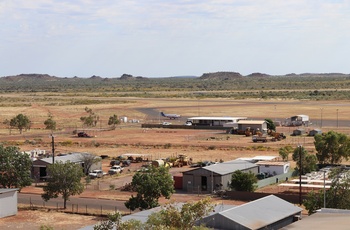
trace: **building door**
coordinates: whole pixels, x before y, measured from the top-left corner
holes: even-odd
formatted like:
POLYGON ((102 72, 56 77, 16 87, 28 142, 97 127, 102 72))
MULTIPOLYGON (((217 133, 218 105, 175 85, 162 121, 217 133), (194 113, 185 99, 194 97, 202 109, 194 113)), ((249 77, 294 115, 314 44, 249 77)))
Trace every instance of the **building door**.
POLYGON ((207 177, 206 176, 202 176, 201 179, 201 183, 202 191, 207 191, 207 177))

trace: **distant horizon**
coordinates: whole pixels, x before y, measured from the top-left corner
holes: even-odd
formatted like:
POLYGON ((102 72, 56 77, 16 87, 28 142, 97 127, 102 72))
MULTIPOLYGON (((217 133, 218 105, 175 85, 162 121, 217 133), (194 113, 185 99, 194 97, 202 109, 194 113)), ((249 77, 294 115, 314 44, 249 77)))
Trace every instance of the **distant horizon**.
POLYGON ((297 75, 328 75, 326 74, 333 75, 331 74, 337 75, 335 74, 344 75, 350 75, 349 73, 331 72, 333 73, 290 73, 279 75, 274 75, 266 73, 256 72, 245 75, 242 75, 241 73, 233 71, 216 71, 218 72, 213 72, 203 73, 199 76, 189 75, 173 76, 153 77, 141 76, 137 76, 130 74, 125 73, 120 76, 113 76, 107 77, 109 76, 94 75, 86 77, 74 76, 69 77, 65 76, 59 76, 53 75, 46 73, 22 73, 14 75, 2 76, 0 76, 0 78, 9 77, 11 77, 23 75, 47 75, 52 77, 63 78, 73 78, 77 77, 78 78, 82 78, 86 79, 94 77, 107 78, 112 78, 110 79, 116 78, 120 78, 124 75, 131 75, 132 77, 155 78, 198 78, 205 74, 224 73, 236 73, 240 74, 244 77, 254 74, 262 74, 270 76, 276 76, 297 75))

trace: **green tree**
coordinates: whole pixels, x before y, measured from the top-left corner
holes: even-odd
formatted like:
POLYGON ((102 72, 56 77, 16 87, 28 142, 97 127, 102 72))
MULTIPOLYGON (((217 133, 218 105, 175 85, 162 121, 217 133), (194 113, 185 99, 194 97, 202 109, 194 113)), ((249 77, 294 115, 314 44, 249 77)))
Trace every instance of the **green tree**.
POLYGON ((32 162, 28 154, 19 152, 19 148, 14 146, 5 147, 2 145, 0 145, 0 183, 2 187, 7 188, 18 188, 20 189, 26 186, 31 185, 32 181, 30 175, 30 171, 32 166, 32 162))
POLYGON ((99 223, 95 225, 93 229, 96 230, 111 230, 115 229, 122 230, 139 230, 148 229, 145 224, 140 221, 133 219, 131 219, 127 221, 121 221, 122 214, 118 212, 115 212, 115 213, 107 215, 107 220, 99 222, 99 223))
POLYGON ((84 123, 82 124, 88 127, 94 127, 96 126, 98 121, 99 121, 99 116, 95 114, 92 110, 93 109, 91 109, 87 107, 85 107, 85 111, 90 115, 84 117, 80 117, 80 120, 84 123))
POLYGON ((154 212, 150 215, 145 223, 132 219, 123 222, 121 219, 122 215, 118 212, 112 214, 108 214, 108 219, 104 221, 100 222, 94 226, 94 230, 110 230, 114 229, 123 230, 163 229, 182 229, 186 230, 195 229, 209 229, 202 226, 195 226, 197 221, 208 215, 212 211, 215 206, 211 202, 210 198, 206 198, 196 202, 186 202, 180 209, 175 203, 167 204, 166 206, 162 207, 160 211, 154 212))
POLYGON ((211 212, 212 212, 215 205, 212 204, 210 198, 206 198, 196 202, 187 202, 179 209, 176 205, 172 204, 168 204, 167 206, 163 207, 161 211, 152 213, 148 218, 146 223, 149 229, 194 229, 196 222, 206 216, 211 212))
POLYGON ((138 172, 133 176, 131 184, 134 188, 137 193, 137 195, 130 198, 125 204, 126 207, 133 211, 138 208, 141 210, 153 208, 159 206, 158 200, 162 196, 169 200, 174 191, 174 187, 172 177, 170 173, 168 168, 164 167, 150 167, 147 171, 138 172))
MULTIPOLYGON (((332 170, 329 177, 332 179, 332 183, 330 189, 326 191, 326 208, 343 209, 350 209, 350 172, 347 170, 339 167, 332 170)), ((307 197, 303 202, 304 205, 309 214, 315 213, 320 208, 324 207, 324 194, 323 190, 319 192, 310 192, 307 197)))
POLYGON ((81 166, 70 162, 63 163, 59 161, 47 166, 48 176, 47 185, 43 189, 45 194, 42 194, 42 198, 46 201, 52 198, 57 198, 59 194, 62 194, 62 198, 64 199, 64 209, 66 209, 66 203, 70 196, 80 194, 84 191, 84 185, 81 181, 81 179, 84 175, 81 166))
POLYGON ((282 147, 279 149, 279 154, 284 161, 288 161, 289 159, 289 154, 293 152, 293 147, 289 145, 288 146, 282 147))
POLYGON ((252 192, 256 190, 257 186, 256 184, 258 180, 256 176, 252 172, 248 172, 246 173, 239 170, 236 170, 232 175, 230 186, 231 189, 238 191, 245 191, 252 192))
POLYGON ((276 131, 276 127, 273 121, 271 121, 273 120, 268 118, 264 120, 267 122, 267 129, 269 130, 276 131))
POLYGON ((10 122, 10 126, 16 128, 20 131, 20 134, 22 134, 23 129, 28 130, 26 129, 30 129, 31 122, 27 116, 22 114, 18 114, 18 115, 11 119, 10 122))
POLYGON ((314 136, 314 142, 315 148, 317 152, 316 155, 319 163, 324 164, 330 163, 331 164, 336 164, 341 163, 342 159, 348 160, 350 152, 350 140, 348 136, 344 134, 335 132, 334 131, 330 131, 322 135, 318 134, 314 136))
POLYGON ((117 229, 121 229, 120 227, 122 215, 120 212, 114 212, 116 213, 108 214, 107 217, 108 218, 106 221, 102 221, 94 226, 93 229, 96 230, 108 230, 117 229))
POLYGON ((113 126, 114 129, 120 122, 117 115, 113 114, 115 115, 109 117, 108 124, 108 125, 113 126))
POLYGON ((44 121, 45 128, 49 130, 51 130, 52 133, 55 129, 56 131, 56 122, 53 118, 52 114, 50 113, 49 112, 48 119, 44 121))
POLYGON ((317 159, 315 155, 310 155, 306 149, 302 146, 298 146, 300 147, 295 148, 292 157, 294 162, 295 160, 296 164, 296 170, 303 175, 303 174, 312 172, 313 171, 317 170, 317 159), (301 160, 300 162, 300 158, 301 156, 301 160), (300 164, 301 162, 301 166, 300 164))
POLYGON ((323 207, 324 201, 324 192, 322 191, 318 192, 312 191, 307 194, 307 198, 303 200, 303 205, 304 205, 306 210, 308 210, 308 214, 310 215, 316 212, 316 210, 317 210, 323 207))
POLYGON ((84 167, 83 169, 84 173, 84 174, 88 174, 92 165, 101 161, 101 158, 94 155, 90 153, 81 153, 81 155, 80 159, 82 160, 84 167))
POLYGON ((140 221, 138 220, 133 219, 123 222, 120 223, 119 226, 118 230, 137 230, 150 229, 146 227, 145 224, 144 224, 140 221))

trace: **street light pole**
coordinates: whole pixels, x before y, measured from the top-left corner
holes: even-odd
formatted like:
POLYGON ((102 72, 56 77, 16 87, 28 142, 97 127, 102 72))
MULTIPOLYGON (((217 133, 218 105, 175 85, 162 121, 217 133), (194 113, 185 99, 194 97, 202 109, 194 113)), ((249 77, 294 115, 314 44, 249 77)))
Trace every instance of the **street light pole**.
POLYGON ((337 111, 337 129, 339 127, 338 118, 338 110, 340 109, 335 110, 337 111))
POLYGON ((323 169, 324 177, 324 186, 323 190, 324 194, 324 208, 326 208, 326 197, 325 184, 326 184, 325 181, 325 175, 326 171, 324 170, 323 169))
POLYGON ((299 204, 302 205, 302 182, 301 184, 302 180, 302 145, 297 146, 299 147, 299 204))

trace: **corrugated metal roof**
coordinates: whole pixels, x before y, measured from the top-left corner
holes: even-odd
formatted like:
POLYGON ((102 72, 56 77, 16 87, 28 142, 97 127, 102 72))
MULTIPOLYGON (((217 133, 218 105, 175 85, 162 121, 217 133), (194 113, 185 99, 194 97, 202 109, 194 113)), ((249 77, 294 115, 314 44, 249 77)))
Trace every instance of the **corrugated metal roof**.
POLYGON ((255 164, 260 165, 264 165, 275 166, 279 166, 290 165, 290 163, 289 162, 275 161, 258 161, 260 162, 256 162, 255 164))
POLYGON ((243 170, 253 168, 258 166, 254 164, 244 160, 237 159, 235 160, 229 161, 221 163, 214 164, 200 168, 199 168, 185 172, 182 173, 185 174, 188 172, 192 172, 196 170, 204 170, 202 169, 221 175, 225 175, 233 172, 237 170, 243 170))
POLYGON ((247 119, 247 117, 189 117, 191 118, 187 118, 187 120, 232 120, 247 119))
POLYGON ((309 117, 310 116, 306 115, 300 114, 302 115, 295 115, 304 119, 307 119, 308 121, 309 117))
POLYGON ((269 161, 276 160, 280 157, 276 156, 254 156, 256 157, 248 158, 246 157, 240 158, 237 159, 253 162, 254 160, 254 162, 257 161, 269 161))
POLYGON ((241 205, 225 211, 220 212, 219 214, 233 221, 250 229, 259 229, 279 221, 290 216, 300 213, 302 209, 284 200, 273 195, 270 195, 263 198, 241 205))
POLYGON ((236 123, 241 124, 263 124, 267 122, 264 120, 241 120, 236 123))
POLYGON ((308 230, 312 229, 323 230, 328 230, 332 229, 341 230, 348 230, 350 225, 350 215, 349 210, 343 210, 337 209, 333 211, 332 210, 328 211, 328 210, 324 212, 324 211, 323 207, 321 212, 317 211, 317 212, 309 216, 284 227, 283 229, 287 230, 291 229, 292 230, 308 230))
MULTIPOLYGON (((55 156, 55 162, 59 161, 63 163, 69 161, 73 163, 83 162, 83 154, 92 154, 90 153, 72 153, 62 156, 55 156)), ((52 157, 48 157, 50 158, 45 158, 39 159, 50 164, 54 163, 52 157)))
MULTIPOLYGON (((239 206, 227 205, 219 205, 215 206, 213 212, 209 213, 207 217, 205 217, 197 223, 205 223, 207 218, 215 218, 215 215, 220 215, 250 229, 258 229, 269 225, 279 221, 287 217, 300 213, 302 209, 296 206, 273 195, 271 195, 239 206)), ((160 211, 163 208, 157 207, 152 209, 139 212, 122 217, 123 222, 131 219, 138 220, 145 224, 150 214, 160 211)), ((180 209, 184 203, 176 203, 176 207, 180 209)))
MULTIPOLYGON (((155 212, 157 212, 161 211, 164 207, 158 207, 138 212, 133 214, 127 215, 122 217, 122 218, 123 223, 125 221, 131 220, 131 219, 140 221, 143 223, 145 223, 150 215, 155 212)), ((235 205, 231 205, 219 204, 221 205, 217 205, 212 209, 214 210, 207 215, 210 216, 216 213, 217 213, 236 207, 235 205)), ((181 209, 184 204, 185 203, 177 203, 173 204, 177 209, 181 209)))
POLYGON ((147 210, 144 210, 139 212, 128 215, 122 217, 122 220, 123 222, 131 220, 131 219, 141 221, 139 222, 146 223, 148 219, 148 218, 152 213, 161 211, 162 209, 161 207, 158 207, 147 210))
POLYGON ((0 189, 0 194, 8 193, 11 192, 18 191, 18 189, 16 188, 13 188, 9 189, 0 189))

